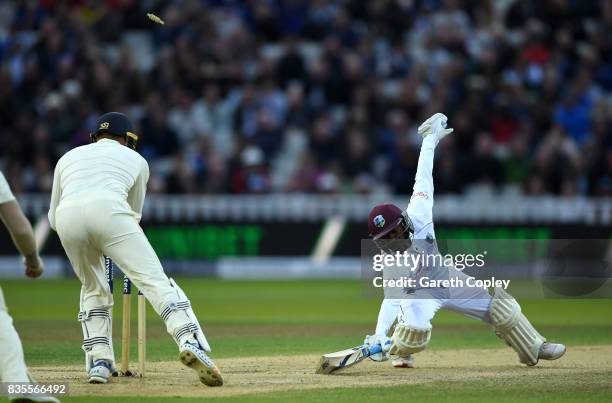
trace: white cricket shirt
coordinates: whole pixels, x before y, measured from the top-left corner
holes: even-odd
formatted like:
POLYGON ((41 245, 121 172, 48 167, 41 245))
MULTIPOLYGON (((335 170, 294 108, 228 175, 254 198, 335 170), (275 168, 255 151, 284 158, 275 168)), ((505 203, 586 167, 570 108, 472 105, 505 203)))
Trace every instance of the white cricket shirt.
POLYGON ((148 163, 140 154, 114 140, 108 139, 101 139, 94 143, 78 147, 73 149, 60 158, 55 169, 50 207, 48 216, 51 228, 55 229, 55 211, 66 199, 84 198, 91 194, 103 199, 100 195, 108 195, 109 199, 125 199, 139 220, 142 212, 149 173, 148 163))

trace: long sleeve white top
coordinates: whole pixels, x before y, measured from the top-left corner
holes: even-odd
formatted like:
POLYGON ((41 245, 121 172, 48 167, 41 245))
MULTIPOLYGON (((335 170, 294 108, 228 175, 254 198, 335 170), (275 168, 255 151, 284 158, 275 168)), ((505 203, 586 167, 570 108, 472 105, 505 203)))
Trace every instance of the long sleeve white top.
POLYGON ((139 221, 141 217, 149 174, 148 163, 140 154, 112 139, 100 139, 95 143, 74 148, 61 157, 56 166, 54 176, 50 207, 48 215, 51 228, 55 229, 55 216, 56 210, 64 200, 76 198, 91 194, 106 195, 110 198, 125 200, 139 221))

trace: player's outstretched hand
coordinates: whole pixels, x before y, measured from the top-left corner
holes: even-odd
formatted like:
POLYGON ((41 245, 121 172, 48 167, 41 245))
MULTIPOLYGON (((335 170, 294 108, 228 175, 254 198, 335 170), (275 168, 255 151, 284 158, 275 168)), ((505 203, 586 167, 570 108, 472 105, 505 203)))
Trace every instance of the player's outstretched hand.
POLYGON ((44 271, 44 264, 42 260, 38 254, 33 256, 29 257, 28 256, 24 257, 23 261, 25 268, 25 272, 26 276, 32 278, 36 278, 40 276, 44 271))
POLYGON ((450 128, 447 128, 447 118, 444 114, 440 113, 436 113, 420 125, 418 129, 418 134, 424 137, 432 135, 436 137, 436 143, 438 142, 447 135, 453 132, 454 129, 450 128))
POLYGON ((388 360, 389 356, 388 352, 390 349, 391 343, 391 339, 385 335, 378 335, 366 335, 364 342, 364 345, 370 348, 376 345, 380 344, 383 351, 382 352, 371 355, 370 358, 375 361, 384 361, 388 360))

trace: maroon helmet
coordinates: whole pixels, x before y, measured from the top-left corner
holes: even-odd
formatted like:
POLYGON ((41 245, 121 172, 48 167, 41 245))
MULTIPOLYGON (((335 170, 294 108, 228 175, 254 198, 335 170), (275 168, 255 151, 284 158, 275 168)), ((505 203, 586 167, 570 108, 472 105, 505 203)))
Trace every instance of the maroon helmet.
MULTIPOLYGON (((412 240, 414 230, 410 219, 405 211, 392 204, 382 204, 374 207, 370 212, 368 218, 368 223, 369 235, 378 246, 380 240, 388 239, 402 239, 410 241, 412 240), (396 231, 399 227, 402 231, 396 231)), ((385 246, 380 242, 380 247, 387 250, 389 245, 385 246)))

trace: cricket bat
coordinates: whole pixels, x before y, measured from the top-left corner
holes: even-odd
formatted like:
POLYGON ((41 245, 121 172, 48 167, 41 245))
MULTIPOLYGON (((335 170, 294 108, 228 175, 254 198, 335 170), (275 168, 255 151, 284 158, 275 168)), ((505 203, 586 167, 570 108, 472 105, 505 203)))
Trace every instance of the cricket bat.
POLYGON ((382 352, 382 347, 378 344, 369 348, 365 345, 358 346, 348 349, 323 355, 320 360, 315 374, 330 374, 359 363, 366 358, 372 355, 382 352))

